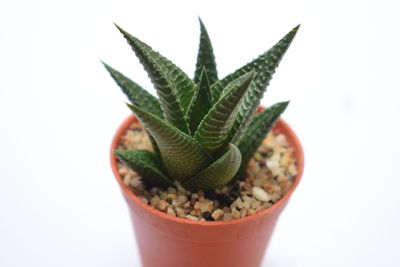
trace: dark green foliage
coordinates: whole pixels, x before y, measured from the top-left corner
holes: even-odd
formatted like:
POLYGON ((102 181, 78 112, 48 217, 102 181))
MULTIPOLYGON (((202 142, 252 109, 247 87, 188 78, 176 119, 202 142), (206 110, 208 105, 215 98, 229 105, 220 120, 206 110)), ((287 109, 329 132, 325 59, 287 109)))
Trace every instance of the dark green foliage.
POLYGON ((204 67, 200 77, 200 79, 190 105, 188 114, 187 115, 189 121, 189 125, 191 133, 194 133, 197 129, 200 123, 212 107, 212 103, 210 89, 210 85, 205 68, 204 67))
POLYGON ((130 102, 147 111, 154 114, 160 118, 163 118, 163 112, 160 106, 158 99, 134 82, 122 74, 105 63, 103 63, 105 67, 112 77, 122 90, 128 98, 130 102))
POLYGON ((224 149, 223 145, 226 144, 226 140, 234 122, 238 108, 254 76, 254 70, 241 76, 227 85, 226 90, 221 97, 213 106, 201 122, 197 130, 194 135, 195 139, 211 153, 217 153, 224 149))
POLYGON ((200 42, 194 78, 190 79, 181 69, 146 44, 117 26, 143 65, 154 85, 158 95, 158 99, 150 94, 134 82, 106 64, 105 67, 132 103, 128 105, 149 132, 156 153, 140 150, 115 150, 116 155, 119 159, 140 174, 148 185, 163 187, 171 185, 174 179, 190 190, 212 190, 221 187, 244 174, 247 164, 267 134, 281 114, 286 109, 288 102, 278 103, 255 115, 256 110, 274 72, 297 32, 298 25, 270 49, 249 63, 218 81, 215 59, 210 39, 204 25, 200 19, 200 42))
MULTIPOLYGON (((192 91, 186 86, 186 82, 179 76, 187 76, 171 63, 166 69, 165 63, 167 60, 163 60, 160 55, 149 46, 131 35, 118 26, 117 27, 127 40, 147 72, 157 91, 160 101, 161 107, 163 111, 165 120, 184 132, 189 134, 188 126, 185 119, 183 105, 180 105, 178 97, 178 90, 181 92, 192 91)), ((191 96, 184 101, 189 104, 191 96)), ((193 85, 193 92, 194 90, 194 83, 193 85)))
POLYGON ((193 79, 195 83, 199 83, 201 73, 203 68, 205 68, 209 81, 211 85, 218 81, 218 77, 216 65, 215 58, 211 42, 206 29, 203 23, 199 17, 200 29, 201 32, 200 37, 200 41, 197 60, 195 74, 193 79))
POLYGON ((200 190, 208 191, 216 188, 220 188, 230 181, 239 169, 241 160, 242 158, 241 153, 238 148, 234 144, 230 144, 228 151, 220 158, 214 162, 208 167, 190 179, 183 183, 183 186, 193 191, 200 190))
POLYGON ((168 179, 160 169, 160 164, 155 154, 149 151, 145 150, 114 150, 114 152, 120 160, 126 164, 129 167, 133 169, 143 177, 146 177, 145 181, 148 185, 152 186, 167 187, 173 185, 172 181, 168 179))
POLYGON ((172 125, 167 123, 154 115, 134 105, 128 105, 136 115, 154 138, 158 145, 165 166, 170 176, 179 181, 182 181, 197 173, 211 163, 211 158, 204 148, 190 136, 181 131, 172 125))
POLYGON ((282 102, 273 105, 267 109, 263 110, 257 114, 255 116, 244 135, 239 144, 238 147, 241 152, 242 156, 242 160, 240 168, 239 174, 243 174, 249 162, 253 155, 257 150, 266 136, 273 126, 275 122, 288 106, 289 102, 282 102))

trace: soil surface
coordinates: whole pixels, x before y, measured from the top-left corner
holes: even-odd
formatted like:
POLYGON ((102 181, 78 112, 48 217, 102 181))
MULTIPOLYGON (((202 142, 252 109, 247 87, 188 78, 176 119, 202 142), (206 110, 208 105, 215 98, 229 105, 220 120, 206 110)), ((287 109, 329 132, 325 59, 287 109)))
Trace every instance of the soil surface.
MULTIPOLYGON (((119 172, 125 184, 144 202, 152 207, 170 215, 191 220, 210 221, 226 221, 241 218, 252 215, 266 209, 274 204, 288 192, 297 173, 294 151, 288 144, 284 135, 275 133, 271 131, 267 136, 249 164, 247 170, 247 176, 242 180, 238 180, 233 184, 211 192, 204 193, 203 191, 193 192, 184 189, 179 183, 175 181, 175 186, 167 189, 151 188, 146 188, 140 176, 122 163, 118 162, 119 172)), ((136 122, 132 124, 125 134, 121 139, 119 149, 143 149, 152 150, 151 143, 146 132, 141 124, 136 122)))

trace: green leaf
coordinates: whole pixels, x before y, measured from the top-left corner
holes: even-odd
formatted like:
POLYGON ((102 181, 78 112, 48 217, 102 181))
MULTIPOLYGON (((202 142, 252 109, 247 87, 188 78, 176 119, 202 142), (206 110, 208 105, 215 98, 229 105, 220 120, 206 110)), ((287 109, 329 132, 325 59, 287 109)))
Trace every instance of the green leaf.
POLYGON ((195 74, 193 79, 195 83, 199 83, 201 75, 202 68, 205 67, 210 84, 213 84, 218 81, 218 78, 216 64, 212 46, 211 41, 208 34, 206 29, 201 19, 199 17, 200 29, 200 38, 199 47, 196 66, 195 74))
POLYGON ((238 148, 234 145, 230 144, 228 151, 221 157, 216 161, 198 174, 191 178, 186 181, 183 185, 186 188, 193 191, 197 190, 201 190, 208 191, 218 188, 220 188, 229 182, 234 176, 238 170, 240 165, 242 156, 238 148))
MULTIPOLYGON (((163 113, 159 103, 158 99, 149 93, 144 89, 134 82, 110 66, 103 62, 102 62, 105 67, 112 77, 120 87, 130 101, 130 102, 151 113, 163 119, 163 113)), ((153 137, 149 135, 154 151, 158 157, 160 155, 159 150, 155 141, 153 137)))
POLYGON ((281 59, 290 45, 297 32, 300 25, 299 25, 293 29, 276 44, 270 49, 249 63, 243 66, 234 72, 228 75, 214 84, 213 84, 211 89, 212 91, 213 101, 216 102, 219 98, 223 90, 226 86, 230 82, 253 69, 255 69, 256 73, 256 77, 254 81, 254 87, 263 92, 265 91, 265 89, 281 59))
POLYGON ((178 67, 173 63, 164 57, 157 53, 158 57, 160 61, 164 65, 164 69, 166 70, 167 77, 171 80, 179 100, 179 103, 185 115, 188 111, 190 103, 196 88, 196 84, 178 67))
POLYGON ((190 136, 182 132, 175 127, 169 124, 145 110, 142 109, 137 106, 128 104, 131 109, 141 121, 156 141, 166 170, 171 178, 179 181, 183 181, 203 169, 210 164, 211 158, 209 155, 200 144, 190 136))
POLYGON ((244 133, 247 129, 257 109, 259 104, 276 68, 277 68, 280 62, 295 36, 300 25, 292 30, 267 52, 262 57, 263 59, 259 62, 257 62, 256 70, 257 74, 248 93, 240 107, 236 120, 229 135, 229 139, 233 143, 238 144, 244 133))
POLYGON ((211 108, 212 107, 210 91, 209 92, 210 86, 205 68, 203 66, 203 70, 200 76, 200 79, 190 105, 189 111, 187 116, 191 133, 195 133, 198 126, 202 120, 211 108))
POLYGON ((248 164, 251 159, 273 126, 276 121, 286 108, 290 102, 280 102, 269 107, 256 114, 249 127, 245 133, 238 146, 239 150, 241 151, 242 157, 242 161, 240 169, 238 173, 240 176, 245 172, 248 164))
POLYGON ((213 106, 201 122, 194 136, 200 143, 203 146, 212 154, 217 154, 224 149, 224 145, 227 145, 226 139, 235 119, 239 106, 254 76, 254 71, 250 71, 230 83, 227 87, 223 95, 213 106))
POLYGON ((195 89, 195 84, 177 67, 171 62, 156 52, 149 46, 131 35, 118 26, 116 26, 126 39, 144 67, 152 81, 157 91, 159 97, 165 120, 184 132, 189 134, 189 129, 184 114, 186 114, 189 104, 195 89))
POLYGON ((106 69, 131 102, 136 105, 161 118, 163 118, 163 113, 159 103, 158 99, 152 95, 140 86, 107 64, 102 62, 106 69))
POLYGON ((174 185, 164 174, 161 170, 156 156, 152 152, 145 150, 114 150, 114 152, 119 159, 129 167, 139 174, 143 180, 146 185, 161 187, 165 188, 166 187, 174 185))

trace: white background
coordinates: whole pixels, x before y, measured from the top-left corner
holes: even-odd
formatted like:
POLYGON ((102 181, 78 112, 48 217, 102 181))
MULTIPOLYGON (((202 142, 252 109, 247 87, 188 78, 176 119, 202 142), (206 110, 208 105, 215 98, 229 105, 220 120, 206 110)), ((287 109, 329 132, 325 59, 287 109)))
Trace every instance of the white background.
POLYGON ((298 134, 305 149, 306 167, 302 182, 282 215, 263 264, 270 267, 399 266, 400 214, 399 136, 400 94, 399 70, 400 60, 399 2, 394 0, 366 1, 345 0, 325 1, 310 0, 286 1, 157 1, 49 1, 0 1, 0 243, 0 267, 50 266, 140 266, 126 206, 110 170, 108 155, 110 142, 115 129, 129 113, 124 103, 126 99, 100 64, 100 58, 146 87, 152 88, 147 76, 123 38, 113 26, 113 21, 149 44, 192 75, 197 51, 199 29, 197 15, 201 16, 212 38, 221 78, 266 50, 299 22, 302 27, 280 66, 263 101, 264 105, 290 99, 291 103, 284 116, 298 134))

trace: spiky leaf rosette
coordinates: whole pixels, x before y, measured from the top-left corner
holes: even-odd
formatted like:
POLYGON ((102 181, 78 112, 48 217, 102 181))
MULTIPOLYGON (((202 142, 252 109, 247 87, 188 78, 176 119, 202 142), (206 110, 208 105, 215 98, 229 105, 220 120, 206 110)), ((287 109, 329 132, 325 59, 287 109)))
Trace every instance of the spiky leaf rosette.
POLYGON ((180 68, 147 45, 118 26, 117 27, 126 39, 150 77, 158 94, 158 99, 150 94, 137 84, 106 64, 104 66, 133 104, 127 104, 146 128, 155 147, 156 153, 140 150, 115 150, 116 155, 119 159, 142 176, 146 183, 153 186, 165 187, 171 185, 173 180, 179 181, 183 186, 192 191, 201 190, 207 191, 219 188, 243 174, 249 161, 275 122, 287 106, 287 102, 278 103, 255 115, 255 111, 275 70, 296 34, 298 25, 269 50, 247 64, 222 79, 218 80, 215 58, 209 36, 203 23, 200 19, 200 42, 194 78, 191 80, 180 68))

